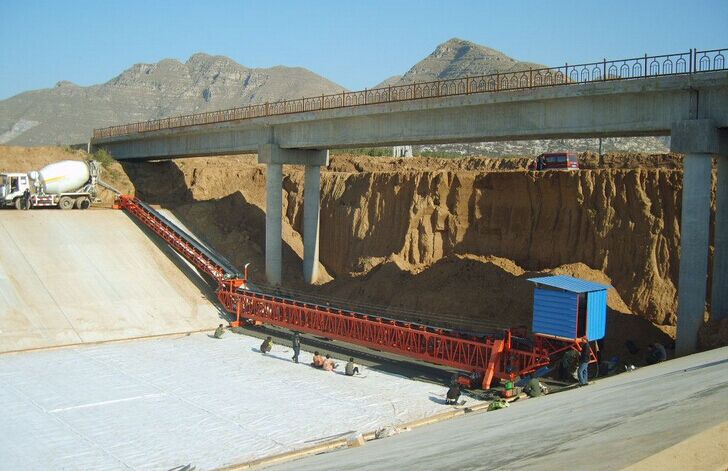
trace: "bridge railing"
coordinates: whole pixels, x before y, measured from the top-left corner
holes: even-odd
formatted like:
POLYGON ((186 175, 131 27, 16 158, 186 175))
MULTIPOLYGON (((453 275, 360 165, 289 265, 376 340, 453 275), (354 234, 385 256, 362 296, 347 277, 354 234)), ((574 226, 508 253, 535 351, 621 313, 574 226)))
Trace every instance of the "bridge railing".
POLYGON ((648 56, 571 65, 567 63, 563 66, 533 69, 525 69, 511 72, 416 83, 309 97, 250 105, 236 108, 160 119, 115 126, 94 130, 93 138, 105 138, 138 133, 272 116, 357 106, 431 98, 568 85, 577 85, 592 82, 646 78, 660 76, 690 74, 728 69, 726 58, 728 49, 717 49, 700 51, 692 49, 688 51, 664 55, 648 56))

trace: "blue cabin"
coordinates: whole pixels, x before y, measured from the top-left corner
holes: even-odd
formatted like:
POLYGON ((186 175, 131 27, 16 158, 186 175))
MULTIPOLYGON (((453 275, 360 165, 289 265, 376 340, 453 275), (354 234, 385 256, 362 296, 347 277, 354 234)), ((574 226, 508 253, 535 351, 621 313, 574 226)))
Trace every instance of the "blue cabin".
POLYGON ((586 337, 590 341, 602 339, 605 335, 606 321, 607 291, 610 286, 561 275, 528 279, 536 284, 534 296, 532 332, 536 333, 570 339, 586 337))

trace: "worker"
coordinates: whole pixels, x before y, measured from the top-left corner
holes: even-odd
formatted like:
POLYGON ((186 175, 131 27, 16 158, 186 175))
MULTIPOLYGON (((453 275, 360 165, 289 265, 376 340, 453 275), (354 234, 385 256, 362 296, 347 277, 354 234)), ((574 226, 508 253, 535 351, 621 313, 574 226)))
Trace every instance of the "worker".
POLYGON ((667 354, 664 346, 660 342, 656 342, 648 346, 648 350, 646 358, 646 364, 650 365, 662 362, 667 359, 667 354))
POLYGON ((315 351, 314 354, 312 364, 313 367, 322 369, 324 366, 324 361, 325 361, 324 357, 320 355, 319 351, 315 351))
POLYGON ((224 336, 225 330, 223 324, 220 324, 214 333, 214 337, 218 339, 222 338, 223 334, 224 336))
POLYGON ((562 381, 571 381, 575 380, 574 375, 576 368, 577 370, 579 354, 576 350, 571 349, 564 353, 559 364, 559 376, 562 381))
POLYGON ((264 355, 272 350, 272 343, 273 345, 272 339, 269 335, 263 342, 260 347, 260 350, 264 355))
POLYGON ((529 380, 529 381, 526 385, 523 390, 529 397, 539 397, 544 393, 544 389, 538 378, 534 377, 529 380))
POLYGON ((327 354, 323 364, 323 369, 326 371, 332 371, 338 367, 338 366, 330 356, 331 355, 327 354))
POLYGON ((26 210, 30 209, 30 192, 29 188, 26 188, 22 195, 23 201, 23 209, 26 210))
POLYGON ((300 335, 298 332, 294 332, 292 338, 292 348, 294 353, 292 359, 295 363, 299 363, 300 345, 301 344, 300 339, 300 335))
POLYGON ((461 394, 460 387, 459 383, 455 383, 450 386, 447 392, 446 397, 446 401, 445 401, 447 405, 456 405, 461 394))
POLYGON ((350 357, 348 362, 346 363, 345 368, 345 374, 348 376, 352 376, 360 373, 359 367, 355 365, 353 357, 350 357))
POLYGON ((586 340, 584 340, 581 345, 581 350, 579 360, 580 361, 578 369, 578 378, 580 386, 588 385, 588 366, 591 359, 591 348, 589 342, 586 340))
POLYGON ((483 378, 482 374, 474 370, 473 370, 469 376, 470 388, 475 389, 482 387, 483 378))

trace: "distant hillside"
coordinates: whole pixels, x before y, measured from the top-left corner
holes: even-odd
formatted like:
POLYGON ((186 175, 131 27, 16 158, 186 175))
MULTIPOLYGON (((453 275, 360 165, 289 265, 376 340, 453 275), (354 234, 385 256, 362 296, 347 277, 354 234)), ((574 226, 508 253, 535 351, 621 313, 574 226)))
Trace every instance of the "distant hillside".
POLYGON ((527 62, 518 61, 497 50, 456 38, 453 38, 441 44, 428 56, 416 64, 400 78, 399 84, 448 79, 466 76, 511 72, 546 67, 543 65, 527 62))
POLYGON ((93 128, 176 115, 222 109, 268 101, 340 92, 342 87, 306 69, 280 66, 266 69, 247 68, 224 56, 212 56, 202 53, 193 55, 185 64, 173 59, 166 59, 154 64, 136 64, 105 84, 83 87, 64 81, 57 84, 55 88, 25 92, 0 102, 0 144, 32 146, 76 143, 88 140, 93 128))

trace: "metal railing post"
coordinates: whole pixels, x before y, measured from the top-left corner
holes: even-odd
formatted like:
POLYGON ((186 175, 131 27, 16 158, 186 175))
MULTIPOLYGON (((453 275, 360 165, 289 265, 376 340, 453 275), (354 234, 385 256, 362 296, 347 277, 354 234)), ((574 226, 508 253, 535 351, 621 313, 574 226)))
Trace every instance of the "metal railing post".
POLYGON ((647 54, 645 54, 644 59, 644 69, 645 67, 644 76, 646 77, 648 76, 647 61, 647 54))
POLYGON ((602 80, 605 81, 607 80, 606 69, 606 58, 604 58, 603 61, 603 73, 602 80))

